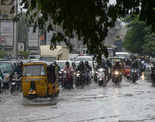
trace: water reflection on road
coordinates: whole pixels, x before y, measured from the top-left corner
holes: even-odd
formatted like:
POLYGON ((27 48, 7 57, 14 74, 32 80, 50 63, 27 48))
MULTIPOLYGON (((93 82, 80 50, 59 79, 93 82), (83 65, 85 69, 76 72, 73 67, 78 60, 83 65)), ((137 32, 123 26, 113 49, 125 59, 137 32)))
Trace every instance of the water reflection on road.
POLYGON ((53 103, 35 104, 23 104, 23 98, 21 94, 17 94, 13 96, 9 94, 1 95, 0 98, 0 122, 155 122, 155 88, 151 87, 151 84, 145 81, 141 80, 138 81, 138 84, 132 84, 124 80, 121 85, 121 87, 114 87, 111 81, 106 87, 100 87, 95 84, 88 86, 83 89, 61 90, 60 96, 56 99, 55 99, 53 103))

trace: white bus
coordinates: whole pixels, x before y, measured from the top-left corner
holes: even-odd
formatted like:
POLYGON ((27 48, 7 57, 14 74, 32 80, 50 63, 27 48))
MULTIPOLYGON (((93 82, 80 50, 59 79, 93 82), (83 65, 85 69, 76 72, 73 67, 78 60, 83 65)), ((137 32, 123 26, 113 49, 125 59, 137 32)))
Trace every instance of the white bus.
POLYGON ((129 58, 131 55, 131 53, 127 52, 117 52, 114 54, 118 57, 123 58, 129 58))

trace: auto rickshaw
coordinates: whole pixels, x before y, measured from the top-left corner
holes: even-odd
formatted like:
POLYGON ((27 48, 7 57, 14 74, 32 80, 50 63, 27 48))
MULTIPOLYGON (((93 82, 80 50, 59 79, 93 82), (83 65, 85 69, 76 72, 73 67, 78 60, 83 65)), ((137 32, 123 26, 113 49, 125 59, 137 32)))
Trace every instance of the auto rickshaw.
POLYGON ((56 76, 55 69, 53 65, 46 62, 39 61, 37 62, 33 62, 25 63, 23 66, 22 86, 23 96, 26 98, 32 99, 35 98, 42 98, 53 97, 58 96, 59 92, 59 88, 56 76))

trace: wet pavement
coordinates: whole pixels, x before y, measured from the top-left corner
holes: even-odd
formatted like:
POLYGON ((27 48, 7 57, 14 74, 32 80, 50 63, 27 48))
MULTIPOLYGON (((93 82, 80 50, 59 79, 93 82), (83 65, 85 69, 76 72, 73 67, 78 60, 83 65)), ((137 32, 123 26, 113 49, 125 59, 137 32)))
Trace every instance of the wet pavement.
POLYGON ((0 95, 0 122, 155 122, 155 88, 151 87, 151 83, 143 80, 138 80, 137 84, 133 84, 124 80, 123 81, 120 88, 113 86, 112 82, 108 83, 107 87, 100 87, 96 84, 92 84, 88 86, 83 89, 62 90, 59 97, 50 104, 26 104, 21 94, 11 95, 8 93, 0 95))

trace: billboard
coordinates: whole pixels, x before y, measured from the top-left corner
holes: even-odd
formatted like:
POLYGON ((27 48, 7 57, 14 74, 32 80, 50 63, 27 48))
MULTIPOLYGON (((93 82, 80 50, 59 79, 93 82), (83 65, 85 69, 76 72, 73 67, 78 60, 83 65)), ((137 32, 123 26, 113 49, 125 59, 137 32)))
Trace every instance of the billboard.
POLYGON ((1 0, 1 5, 8 6, 9 4, 9 6, 13 4, 15 0, 1 0))
POLYGON ((0 14, 4 19, 8 19, 12 18, 15 14, 16 9, 16 5, 15 5, 17 1, 18 3, 18 0, 0 0, 0 14))
POLYGON ((33 27, 29 27, 28 36, 28 47, 34 48, 38 48, 39 46, 39 33, 37 28, 35 33, 34 31, 33 33, 33 27))
POLYGON ((7 46, 13 46, 13 42, 14 38, 13 40, 14 36, 14 26, 12 21, 6 20, 1 20, 0 23, 0 45, 7 46))

